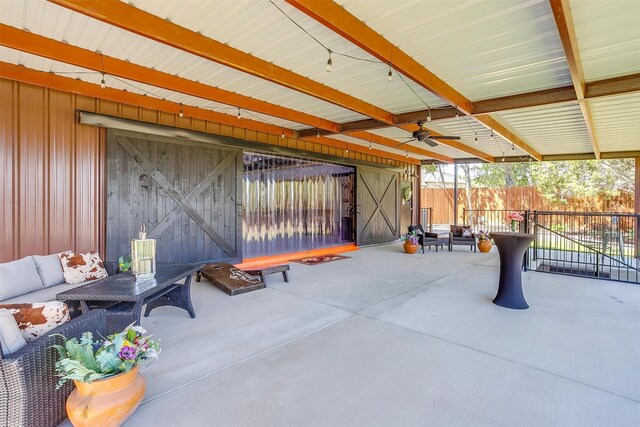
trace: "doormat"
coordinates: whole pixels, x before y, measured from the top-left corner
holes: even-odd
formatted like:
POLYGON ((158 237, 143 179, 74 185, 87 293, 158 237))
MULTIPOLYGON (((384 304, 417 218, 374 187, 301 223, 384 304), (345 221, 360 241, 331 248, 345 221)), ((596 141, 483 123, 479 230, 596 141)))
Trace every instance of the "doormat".
POLYGON ((331 262, 350 258, 352 257, 334 254, 327 254, 329 255, 324 255, 305 258, 298 259, 290 261, 306 265, 311 265, 311 266, 319 264, 331 262))

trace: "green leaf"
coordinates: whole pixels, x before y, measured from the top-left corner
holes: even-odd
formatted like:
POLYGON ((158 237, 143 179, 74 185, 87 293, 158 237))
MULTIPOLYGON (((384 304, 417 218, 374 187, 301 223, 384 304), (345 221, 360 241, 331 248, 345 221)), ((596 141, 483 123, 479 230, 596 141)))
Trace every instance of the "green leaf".
POLYGON ((116 354, 106 350, 102 350, 96 357, 96 361, 100 368, 101 372, 106 373, 112 373, 121 369, 122 361, 118 358, 116 354))

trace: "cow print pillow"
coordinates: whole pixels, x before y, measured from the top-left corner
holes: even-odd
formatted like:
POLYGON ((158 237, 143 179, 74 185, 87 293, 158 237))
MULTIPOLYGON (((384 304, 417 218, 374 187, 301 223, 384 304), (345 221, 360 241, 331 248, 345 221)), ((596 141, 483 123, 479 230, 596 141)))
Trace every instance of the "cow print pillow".
POLYGON ((92 251, 86 254, 82 254, 69 252, 64 252, 59 254, 63 268, 63 272, 66 283, 71 284, 77 284, 109 277, 103 263, 99 256, 97 251, 92 251))
POLYGON ((45 335, 58 326, 68 321, 70 317, 67 305, 65 303, 56 301, 41 303, 9 304, 0 304, 0 308, 6 308, 14 317, 21 333, 26 342, 30 342, 41 336, 45 335))

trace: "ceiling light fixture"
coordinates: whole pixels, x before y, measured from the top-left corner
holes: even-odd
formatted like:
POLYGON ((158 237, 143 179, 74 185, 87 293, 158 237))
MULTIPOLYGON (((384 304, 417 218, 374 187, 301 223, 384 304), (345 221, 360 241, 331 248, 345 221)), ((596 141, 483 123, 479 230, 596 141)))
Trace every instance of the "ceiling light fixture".
POLYGON ((332 70, 332 59, 331 54, 332 52, 329 48, 328 51, 329 56, 327 61, 326 70, 327 72, 331 72, 332 70))

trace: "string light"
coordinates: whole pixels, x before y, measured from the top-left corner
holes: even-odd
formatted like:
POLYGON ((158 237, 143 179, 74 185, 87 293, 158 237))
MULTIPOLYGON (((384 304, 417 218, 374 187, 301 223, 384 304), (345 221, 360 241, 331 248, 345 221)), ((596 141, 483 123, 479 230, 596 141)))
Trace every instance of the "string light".
POLYGON ((430 111, 430 108, 428 108, 427 122, 431 122, 432 118, 431 117, 430 111))
POLYGON ((317 136, 319 139, 320 135, 320 131, 321 130, 317 129, 317 136))
POLYGON ((105 75, 103 72, 102 77, 100 84, 101 89, 105 89, 106 87, 105 75))
POLYGON ((393 76, 392 69, 390 66, 389 69, 387 76, 388 81, 392 81, 393 80, 393 76))
POLYGON ((372 144, 370 140, 369 142, 368 149, 371 150, 372 148, 372 144))
POLYGON ((281 138, 285 138, 285 134, 283 129, 282 131, 281 136, 281 138))
POLYGON ((475 140, 476 145, 478 143, 478 139, 477 132, 473 132, 475 133, 475 138, 474 138, 475 140))
POLYGON ((332 59, 331 54, 333 52, 329 49, 327 49, 328 51, 329 56, 327 61, 326 70, 327 72, 331 72, 332 68, 332 59))
POLYGON ((505 162, 505 157, 504 152, 501 160, 503 162, 505 162))
POLYGON ((237 119, 240 119, 241 117, 241 111, 240 107, 238 107, 237 114, 237 119))
POLYGON ((184 117, 184 116, 183 107, 182 109, 183 104, 181 102, 180 104, 180 110, 178 115, 180 118, 184 117))
POLYGON ((408 158, 409 157, 408 150, 406 150, 405 153, 406 158, 408 158))

